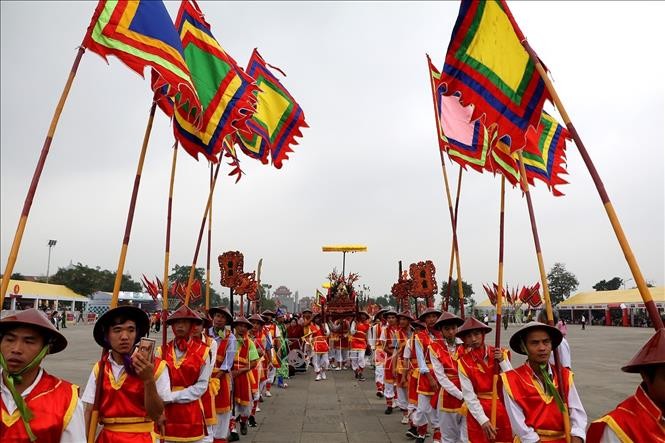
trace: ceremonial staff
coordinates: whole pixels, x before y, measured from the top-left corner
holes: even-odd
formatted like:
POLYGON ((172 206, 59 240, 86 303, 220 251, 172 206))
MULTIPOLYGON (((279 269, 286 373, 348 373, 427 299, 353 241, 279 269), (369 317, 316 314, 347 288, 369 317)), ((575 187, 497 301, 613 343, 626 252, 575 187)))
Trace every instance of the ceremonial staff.
POLYGON ((85 51, 85 46, 80 46, 71 69, 66 83, 57 105, 35 169, 29 189, 25 199, 24 204, 7 262, 0 287, 0 312, 4 304, 4 300, 17 258, 23 236, 34 197, 45 163, 58 122, 75 76, 81 59, 85 51))
POLYGON ((169 311, 168 297, 169 285, 169 271, 170 249, 170 240, 172 213, 172 206, 174 185, 178 148, 178 143, 176 139, 173 149, 172 163, 171 170, 169 191, 167 207, 167 220, 166 231, 165 250, 164 267, 162 289, 162 301, 163 305, 162 310, 162 349, 166 349, 167 339, 167 326, 166 322, 169 311))
MULTIPOLYGON (((207 236, 207 249, 206 272, 206 282, 205 301, 205 305, 206 313, 210 308, 210 287, 211 283, 210 274, 211 248, 211 237, 212 215, 212 199, 213 177, 213 166, 210 162, 210 195, 210 203, 208 206, 208 221, 207 225, 208 229, 207 236)), ((221 156, 220 161, 221 163, 221 156)))
POLYGON ((224 150, 222 150, 219 155, 218 163, 215 169, 213 180, 210 188, 206 206, 204 211, 195 249, 194 256, 188 279, 185 300, 185 305, 188 306, 191 294, 191 289, 194 278, 194 274, 196 269, 196 265, 204 231, 208 215, 212 202, 212 198, 216 182, 222 161, 224 150))
MULTIPOLYGON (((543 261, 541 248, 531 196, 521 149, 518 154, 520 169, 520 180, 526 199, 538 265, 546 311, 549 325, 554 327, 552 305, 550 297, 548 282, 543 261)), ((559 359, 559 349, 554 349, 553 353, 555 361, 555 370, 559 381, 557 389, 560 396, 563 400, 563 409, 562 414, 564 422, 564 430, 567 443, 571 442, 571 428, 567 402, 567 397, 565 394, 561 366, 559 359)), ((499 331, 500 327, 498 323, 495 328, 499 331)))
MULTIPOLYGON (((503 288, 503 268, 504 246, 504 217, 505 195, 505 176, 501 173, 500 215, 499 228, 499 246, 498 283, 496 307, 495 334, 495 348, 500 348, 501 343, 500 341, 502 308, 503 288)), ((499 365, 494 365, 494 371, 492 387, 491 412, 490 420, 493 427, 496 427, 497 404, 498 396, 497 388, 500 369, 499 365)))
MULTIPOLYGON (((589 154, 562 103, 539 58, 525 38, 520 41, 528 53, 553 100, 555 105, 575 143, 591 176, 600 198, 630 269, 635 282, 655 330, 665 328, 662 319, 654 302, 636 259, 629 244, 617 215, 603 184, 602 180, 591 159, 589 154)), ((548 311, 548 321, 553 320, 548 311)))

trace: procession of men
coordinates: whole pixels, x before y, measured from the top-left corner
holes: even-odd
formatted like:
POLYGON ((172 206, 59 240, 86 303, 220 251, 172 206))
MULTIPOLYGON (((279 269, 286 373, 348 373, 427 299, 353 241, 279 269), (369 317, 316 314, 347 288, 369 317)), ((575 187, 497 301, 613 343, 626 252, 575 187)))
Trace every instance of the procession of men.
MULTIPOLYGON (((233 316, 225 306, 196 311, 182 304, 165 319, 173 339, 152 354, 141 345, 150 325, 148 314, 133 306, 121 306, 105 312, 95 324, 91 338, 108 353, 93 366, 86 386, 79 391, 76 386, 41 369, 42 359, 67 348, 67 341, 42 312, 30 308, 0 320, 2 415, 0 436, 3 442, 82 442, 89 438, 99 442, 227 442, 248 438, 249 428, 256 427, 261 403, 269 400, 274 384, 286 389, 289 370, 286 312, 267 310, 249 317, 233 316)), ((549 363, 565 337, 558 328, 534 320, 520 327, 509 339, 510 350, 486 344, 491 328, 472 316, 463 319, 449 312, 429 307, 417 316, 385 307, 372 316, 363 310, 344 320, 348 325, 349 369, 335 377, 337 383, 363 383, 366 369, 374 366, 376 396, 385 400, 385 415, 394 415, 404 426, 404 441, 446 443, 471 442, 665 442, 663 417, 665 384, 665 333, 660 329, 622 370, 641 374, 642 382, 635 393, 607 414, 590 424, 574 383, 573 368, 549 363), (497 383, 498 395, 492 399, 493 383, 497 383)), ((296 319, 305 331, 299 344, 311 368, 298 377, 313 377, 313 388, 329 379, 330 359, 339 356, 329 344, 334 323, 306 308, 296 319)))

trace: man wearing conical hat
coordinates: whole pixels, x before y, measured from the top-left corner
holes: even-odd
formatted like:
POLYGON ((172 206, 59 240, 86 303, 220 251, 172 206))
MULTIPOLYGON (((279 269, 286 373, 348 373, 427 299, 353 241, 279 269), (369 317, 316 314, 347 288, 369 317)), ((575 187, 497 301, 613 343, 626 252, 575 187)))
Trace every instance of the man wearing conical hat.
POLYGON ((381 308, 374 316, 368 335, 368 342, 372 348, 375 376, 376 396, 380 398, 384 396, 385 371, 384 368, 385 358, 377 358, 377 355, 381 356, 384 355, 379 338, 386 323, 383 314, 390 308, 381 308), (382 352, 376 352, 380 350, 382 352))
POLYGON ((413 423, 417 428, 416 443, 424 443, 428 430, 430 424, 434 430, 432 437, 434 441, 440 441, 439 422, 438 410, 432 404, 438 394, 439 386, 433 373, 431 344, 441 339, 441 333, 433 327, 442 312, 434 308, 428 308, 419 316, 419 320, 425 323, 426 328, 416 334, 414 342, 414 350, 416 355, 418 379, 417 387, 418 399, 416 409, 412 416, 413 423))
POLYGON ((391 414, 393 409, 393 402, 396 392, 395 385, 396 381, 395 366, 398 351, 402 342, 405 340, 406 336, 400 329, 398 324, 397 313, 393 310, 389 310, 383 313, 386 320, 386 327, 382 328, 378 346, 385 352, 384 373, 384 394, 386 401, 386 405, 385 414, 391 414))
POLYGON ((164 432, 158 436, 168 441, 181 442, 201 442, 206 432, 203 411, 201 405, 201 398, 207 392, 212 371, 213 361, 210 354, 210 349, 204 341, 192 339, 195 325, 203 324, 203 319, 187 306, 183 305, 170 316, 166 321, 167 326, 171 325, 175 338, 168 343, 165 349, 159 347, 157 354, 166 361, 171 381, 171 398, 165 409, 166 420, 164 432))
POLYGON ((329 336, 330 332, 327 324, 323 324, 320 313, 313 317, 313 313, 310 309, 306 309, 302 312, 303 316, 304 337, 309 343, 312 351, 312 362, 316 375, 315 381, 326 380, 326 372, 328 365, 328 354, 329 348, 326 337, 329 336))
MULTIPOLYGON (((215 399, 220 389, 220 382, 218 378, 213 377, 212 372, 209 380, 208 389, 201 398, 201 400, 204 410, 204 420, 206 427, 206 434, 203 440, 204 443, 213 443, 214 428, 217 423, 217 419, 215 399)), ((218 345, 212 336, 208 335, 208 331, 212 326, 212 320, 204 310, 199 309, 196 313, 200 316, 203 321, 201 324, 195 323, 192 328, 192 339, 203 343, 210 348, 210 352, 209 356, 214 374, 218 345)))
MULTIPOLYGON (((240 430, 242 435, 247 435, 248 421, 253 403, 252 388, 253 378, 252 371, 259 363, 259 355, 253 340, 249 335, 248 332, 254 325, 244 317, 238 317, 233 321, 232 325, 234 329, 237 342, 237 349, 234 359, 232 374, 233 380, 233 392, 235 408, 235 412, 240 418, 240 430)), ((232 431, 230 441, 236 441, 238 436, 232 431)))
POLYGON ((367 342, 367 334, 370 328, 369 321, 370 316, 367 312, 361 311, 357 313, 356 318, 351 324, 350 329, 350 354, 351 366, 354 372, 356 380, 365 381, 363 373, 365 366, 365 353, 368 345, 367 342))
MULTIPOLYGON (((408 411, 406 424, 409 426, 406 432, 406 436, 412 439, 418 438, 418 431, 413 422, 413 416, 417 408, 418 400, 418 361, 415 349, 416 334, 426 329, 426 325, 417 320, 411 322, 411 335, 405 346, 403 353, 404 360, 407 365, 407 398, 408 400, 407 413, 408 411)), ((401 421, 404 425, 404 420, 401 421)))
POLYGON ((571 429, 571 443, 583 443, 586 431, 587 417, 574 384, 572 371, 568 368, 561 367, 561 378, 549 361, 550 355, 561 343, 563 335, 557 328, 538 322, 529 322, 514 333, 510 340, 510 346, 513 351, 527 356, 527 361, 521 366, 501 374, 504 393, 503 397, 514 434, 523 442, 536 441, 545 439, 549 442, 558 443, 566 443, 563 412, 567 403, 571 429), (558 390, 563 387, 563 399, 558 390))
POLYGON ((466 410, 459 377, 458 362, 459 356, 463 351, 462 341, 456 337, 458 328, 465 322, 460 317, 448 312, 443 312, 435 324, 435 328, 441 331, 443 341, 436 341, 430 345, 430 352, 432 356, 432 364, 434 373, 440 387, 437 404, 439 412, 439 428, 444 443, 468 442, 466 419, 466 410))
POLYGON ((276 313, 276 333, 274 345, 274 349, 276 356, 280 362, 278 367, 276 364, 276 370, 277 386, 280 388, 287 388, 288 384, 284 381, 289 378, 289 367, 288 358, 289 348, 288 344, 289 338, 287 333, 286 316, 286 311, 279 307, 276 313))
POLYGON ((623 372, 640 374, 642 381, 634 394, 618 404, 616 408, 591 424, 586 437, 588 443, 620 443, 631 442, 638 443, 665 442, 665 329, 659 329, 647 342, 630 361, 627 365, 621 368, 623 372))
POLYGON ((264 317, 258 314, 254 314, 247 319, 252 323, 253 327, 249 331, 249 335, 254 341, 255 346, 259 355, 259 362, 252 370, 252 375, 254 380, 252 384, 252 392, 253 400, 252 407, 248 423, 249 427, 257 427, 255 416, 257 411, 259 411, 258 404, 261 397, 261 392, 267 381, 268 363, 271 347, 271 342, 269 337, 264 328, 265 324, 264 317))
POLYGON ((0 440, 10 442, 55 442, 72 443, 84 441, 86 436, 83 406, 78 398, 78 387, 66 381, 49 374, 40 366, 43 359, 47 354, 54 354, 66 348, 67 340, 56 329, 45 315, 36 309, 28 309, 9 316, 0 321, 0 406, 2 417, 0 424, 0 440))
POLYGON ((402 424, 408 423, 408 392, 407 394, 408 378, 407 370, 408 364, 403 357, 404 350, 411 334, 410 324, 413 319, 409 312, 402 312, 397 314, 397 323, 393 338, 392 367, 392 374, 394 378, 395 406, 399 408, 402 413, 402 424))
POLYGON ((272 347, 269 358, 267 380, 261 394, 271 398, 271 387, 274 382, 277 370, 281 365, 281 360, 277 357, 280 344, 278 334, 280 333, 275 322, 276 312, 269 310, 264 310, 261 314, 264 319, 265 319, 266 323, 264 327, 268 336, 269 336, 272 344, 272 347))
POLYGON ((90 418, 93 405, 97 403, 99 414, 98 423, 91 424, 95 427, 100 423, 103 427, 97 438, 96 442, 151 442, 154 422, 158 422, 165 409, 164 403, 171 399, 170 378, 165 362, 153 356, 152 351, 134 348, 147 333, 149 328, 149 320, 147 314, 140 309, 132 306, 119 306, 104 313, 96 322, 93 331, 94 340, 103 348, 109 351, 102 360, 94 365, 81 399, 86 404, 86 423, 89 427, 90 418), (98 376, 101 380, 100 398, 96 399, 98 376))
POLYGON ((232 368, 237 345, 235 337, 231 330, 232 316, 226 307, 213 307, 209 309, 209 314, 212 318, 212 326, 209 330, 209 335, 212 336, 217 344, 217 351, 215 355, 215 363, 212 371, 211 380, 215 378, 219 380, 219 390, 215 398, 215 405, 217 422, 214 427, 213 432, 213 439, 214 443, 226 443, 230 431, 231 409, 231 394, 232 382, 230 373, 232 368))
POLYGON ((468 317, 457 331, 457 336, 464 341, 464 352, 458 359, 459 376, 463 397, 469 412, 467 416, 467 429, 469 441, 481 443, 508 443, 513 441, 513 433, 503 400, 500 382, 498 388, 498 395, 495 427, 490 422, 493 379, 497 363, 503 372, 512 369, 509 355, 507 350, 485 344, 485 337, 487 333, 491 332, 492 328, 472 317, 468 317))

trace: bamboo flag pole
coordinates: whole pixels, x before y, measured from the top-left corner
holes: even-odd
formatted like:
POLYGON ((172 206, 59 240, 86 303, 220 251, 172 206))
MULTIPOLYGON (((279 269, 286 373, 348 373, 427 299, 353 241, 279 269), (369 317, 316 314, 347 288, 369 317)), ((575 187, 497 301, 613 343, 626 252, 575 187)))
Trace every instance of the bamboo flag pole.
POLYGON ((55 110, 33 175, 32 180, 25 199, 24 204, 8 258, 0 287, 0 312, 4 304, 4 299, 8 289, 10 280, 16 261, 32 204, 41 175, 46 161, 59 119, 70 90, 81 59, 85 51, 84 47, 80 46, 74 61, 64 88, 55 110))
POLYGON ((156 100, 153 100, 151 107, 148 121, 145 132, 133 187, 122 246, 114 285, 112 298, 110 306, 111 309, 117 307, 120 288, 122 280, 124 268, 134 215, 138 193, 143 166, 155 114, 156 106, 156 100))
POLYGON ((212 198, 221 164, 222 162, 223 150, 220 154, 217 165, 215 169, 212 185, 210 188, 206 206, 202 219, 193 260, 188 279, 185 301, 185 305, 188 306, 191 293, 191 288, 193 283, 197 260, 202 240, 203 233, 208 215, 212 202, 212 198))
MULTIPOLYGON (((206 282, 205 303, 206 313, 210 308, 210 285, 211 281, 210 276, 211 248, 211 237, 212 215, 212 193, 211 195, 210 204, 208 208, 208 224, 207 252, 206 275, 206 282)), ((210 189, 213 185, 213 166, 210 162, 210 189)))
MULTIPOLYGON (((500 214, 499 229, 499 252, 498 275, 498 285, 496 305, 495 336, 495 348, 500 348, 500 341, 502 308, 503 288, 503 268, 504 246, 504 219, 505 197, 505 176, 501 174, 500 214)), ((496 426, 497 405, 498 393, 497 391, 499 374, 500 369, 499 365, 495 365, 495 369, 493 377, 491 406, 491 422, 492 426, 496 426)))
MULTIPOLYGON (((461 269, 461 263, 457 238, 457 233, 456 224, 457 218, 453 210, 448 178, 443 152, 439 150, 446 194, 447 198, 450 218, 451 222, 453 239, 453 248, 456 267, 458 293, 460 308, 460 317, 464 318, 464 298, 461 269)), ((461 189, 462 167, 460 166, 458 181, 458 191, 461 189)))
MULTIPOLYGON (((548 282, 544 264, 542 254, 533 206, 523 160, 522 152, 518 150, 518 156, 520 167, 520 180, 526 199, 537 258, 540 277, 548 322, 549 326, 554 326, 552 306, 549 290, 548 282)), ((562 381, 558 385, 559 393, 564 403, 564 412, 562 413, 564 420, 564 430, 567 443, 570 443, 571 437, 570 430, 571 432, 570 418, 567 405, 567 397, 565 394, 562 381)), ((555 369, 559 381, 563 380, 558 350, 554 350, 555 369)), ((497 323, 497 329, 501 329, 497 323)))
POLYGON ((166 229, 165 252, 162 291, 163 302, 162 317, 162 349, 166 349, 167 337, 167 326, 166 322, 169 310, 168 298, 169 286, 169 271, 170 249, 170 240, 172 213, 172 207, 174 184, 178 150, 178 143, 176 139, 173 149, 173 153, 171 170, 169 191, 167 209, 167 222, 166 229))
MULTIPOLYGON (((462 169, 461 164, 459 170, 457 187, 454 211, 453 222, 452 221, 455 237, 451 245, 451 255, 449 268, 447 292, 446 291, 445 305, 444 310, 448 311, 450 297, 452 293, 452 282, 453 268, 456 258, 456 234, 458 210, 461 189, 462 169)), ((458 292, 463 294, 463 290, 460 290, 461 282, 460 272, 458 272, 458 292)))
POLYGON ((522 43, 535 65, 538 72, 543 80, 548 91, 552 97, 553 101, 574 141, 591 176, 626 260, 650 318, 655 329, 659 330, 665 327, 647 285, 613 206, 603 184, 602 180, 591 159, 589 154, 562 103, 555 89, 537 55, 525 39, 522 43))

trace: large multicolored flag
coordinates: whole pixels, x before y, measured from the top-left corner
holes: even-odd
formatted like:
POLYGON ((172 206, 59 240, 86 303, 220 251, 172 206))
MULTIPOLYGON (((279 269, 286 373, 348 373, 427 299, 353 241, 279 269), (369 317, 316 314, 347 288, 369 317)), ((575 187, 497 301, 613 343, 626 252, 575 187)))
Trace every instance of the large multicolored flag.
POLYGON ((251 118, 255 110, 256 100, 254 96, 258 89, 252 78, 245 73, 214 37, 198 5, 192 0, 183 0, 181 4, 175 24, 181 40, 186 63, 192 75, 193 82, 201 102, 202 112, 199 125, 194 125, 188 108, 173 109, 171 100, 163 99, 157 101, 166 114, 174 117, 173 122, 175 137, 189 154, 197 159, 199 152, 212 162, 217 162, 217 155, 224 147, 224 142, 232 146, 239 129, 245 129, 247 120, 251 118))
POLYGON ((149 66, 154 71, 152 86, 154 90, 166 87, 170 98, 175 100, 179 107, 186 106, 193 111, 191 121, 196 121, 197 110, 201 108, 199 99, 191 78, 190 70, 185 62, 182 45, 172 21, 162 1, 110 1, 100 0, 97 6, 83 42, 84 47, 100 55, 106 60, 109 55, 115 56, 127 66, 143 77, 144 69, 149 66))
POLYGON ((527 179, 530 184, 534 185, 534 179, 538 179, 546 183, 555 197, 564 195, 555 186, 568 183, 560 175, 567 174, 565 166, 566 159, 565 155, 566 139, 571 139, 570 134, 566 128, 559 124, 557 120, 544 111, 541 116, 540 125, 537 131, 531 129, 527 135, 527 144, 522 153, 527 179))
POLYGON ((511 153, 510 144, 506 135, 496 140, 490 150, 488 169, 495 173, 502 174, 514 187, 520 183, 520 173, 519 166, 516 159, 517 154, 511 153))
POLYGON ((521 42, 525 39, 504 0, 462 0, 447 52, 441 80, 446 86, 446 95, 460 92, 462 105, 474 105, 473 120, 484 115, 487 127, 497 124, 498 136, 509 136, 512 151, 523 148, 526 143, 526 134, 530 126, 537 128, 545 99, 551 99, 545 86, 527 52, 521 42))
POLYGON ((281 168, 282 162, 288 158, 288 153, 292 152, 291 145, 297 145, 296 137, 302 137, 301 129, 308 126, 302 109, 292 96, 270 70, 268 66, 275 68, 284 75, 279 69, 267 64, 255 48, 248 63, 246 71, 255 81, 259 88, 257 96, 258 105, 256 111, 247 123, 250 132, 241 131, 238 139, 239 145, 244 153, 267 164, 269 153, 273 165, 277 168, 281 168))
POLYGON ((440 149, 447 152, 450 158, 464 167, 468 166, 480 172, 487 167, 488 156, 494 132, 490 130, 478 119, 472 121, 473 110, 471 106, 462 106, 458 97, 445 95, 445 86, 441 82, 441 75, 437 68, 433 65, 429 56, 427 55, 435 109, 438 140, 440 149))

